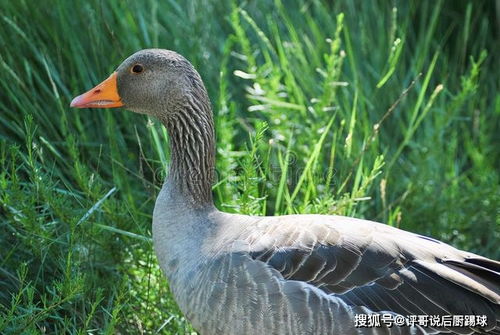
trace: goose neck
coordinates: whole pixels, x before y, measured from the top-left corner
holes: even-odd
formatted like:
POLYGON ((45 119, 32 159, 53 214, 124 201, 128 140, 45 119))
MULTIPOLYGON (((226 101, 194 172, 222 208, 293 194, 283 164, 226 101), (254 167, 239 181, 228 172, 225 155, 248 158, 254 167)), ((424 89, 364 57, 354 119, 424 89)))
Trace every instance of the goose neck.
POLYGON ((171 159, 167 181, 172 187, 172 192, 176 192, 181 197, 198 207, 213 204, 211 188, 214 176, 215 154, 215 139, 212 112, 205 92, 201 97, 188 97, 184 103, 177 106, 167 119, 163 121, 169 135, 169 140, 171 159))

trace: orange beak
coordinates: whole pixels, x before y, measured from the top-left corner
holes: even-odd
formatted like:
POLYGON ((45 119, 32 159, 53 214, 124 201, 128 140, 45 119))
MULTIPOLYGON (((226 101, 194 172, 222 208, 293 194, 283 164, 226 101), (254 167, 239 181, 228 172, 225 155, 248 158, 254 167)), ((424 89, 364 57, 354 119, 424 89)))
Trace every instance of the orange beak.
POLYGON ((95 87, 87 92, 74 98, 71 103, 69 107, 84 108, 106 108, 119 107, 124 106, 118 93, 117 84, 117 74, 115 71, 111 76, 95 87))

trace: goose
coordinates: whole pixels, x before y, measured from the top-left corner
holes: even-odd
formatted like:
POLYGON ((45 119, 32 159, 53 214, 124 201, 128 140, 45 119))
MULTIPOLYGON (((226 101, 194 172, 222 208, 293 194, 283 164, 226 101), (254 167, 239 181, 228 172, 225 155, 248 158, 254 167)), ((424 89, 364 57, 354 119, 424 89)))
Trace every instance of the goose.
POLYGON ((214 206, 212 194, 215 160, 215 137, 211 104, 201 77, 188 60, 176 52, 162 49, 145 49, 132 54, 103 82, 87 92, 74 98, 69 106, 79 108, 111 108, 120 107, 157 118, 168 130, 171 159, 168 174, 155 203, 152 226, 153 243, 159 264, 169 283, 173 295, 181 310, 200 334, 263 334, 436 334, 445 333, 466 334, 483 333, 500 334, 500 262, 457 249, 438 240, 367 220, 331 215, 248 216, 221 212, 214 206))

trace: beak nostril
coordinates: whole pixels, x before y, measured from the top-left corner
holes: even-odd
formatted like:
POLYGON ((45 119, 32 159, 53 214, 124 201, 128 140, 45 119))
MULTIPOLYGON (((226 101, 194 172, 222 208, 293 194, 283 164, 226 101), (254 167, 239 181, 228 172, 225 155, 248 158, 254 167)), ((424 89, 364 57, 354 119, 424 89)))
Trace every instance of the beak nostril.
POLYGON ((95 91, 94 89, 94 94, 98 94, 101 93, 101 89, 96 89, 95 91))

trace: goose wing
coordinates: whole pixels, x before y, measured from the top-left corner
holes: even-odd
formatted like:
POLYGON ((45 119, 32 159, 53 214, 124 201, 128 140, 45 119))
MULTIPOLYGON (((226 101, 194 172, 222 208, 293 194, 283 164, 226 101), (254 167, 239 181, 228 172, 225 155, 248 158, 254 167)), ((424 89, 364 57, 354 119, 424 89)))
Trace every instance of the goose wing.
POLYGON ((284 280, 306 283, 338 298, 352 306, 363 306, 375 312, 390 311, 404 316, 417 315, 429 315, 450 316, 450 322, 441 326, 429 322, 429 330, 436 332, 450 332, 461 334, 488 332, 500 334, 500 263, 474 254, 461 251, 437 240, 374 222, 338 216, 306 215, 294 215, 277 217, 238 217, 219 231, 218 242, 212 241, 212 247, 222 249, 230 243, 231 252, 247 252, 253 260, 264 263, 281 274, 284 280), (463 326, 453 327, 462 319, 451 320, 453 315, 477 315, 486 317, 474 325, 464 321, 463 326))

